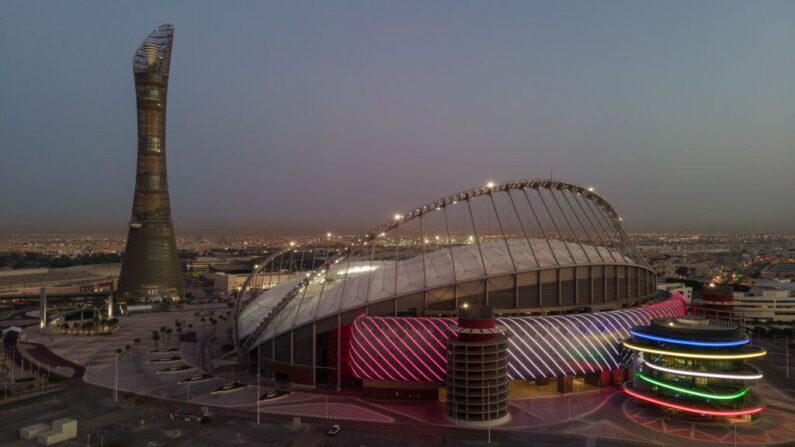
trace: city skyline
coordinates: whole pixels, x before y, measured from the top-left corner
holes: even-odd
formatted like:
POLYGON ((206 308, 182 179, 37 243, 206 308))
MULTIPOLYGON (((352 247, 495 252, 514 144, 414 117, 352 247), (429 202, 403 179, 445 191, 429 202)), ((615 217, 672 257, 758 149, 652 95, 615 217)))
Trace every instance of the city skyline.
POLYGON ((602 4, 505 3, 490 9, 477 4, 420 3, 380 4, 345 2, 329 6, 305 3, 214 7, 200 2, 195 8, 159 4, 67 6, 9 2, 0 7, 0 50, 5 56, 0 79, 16 88, 0 91, 0 146, 8 156, 0 168, 0 199, 6 204, 0 234, 52 232, 124 232, 132 188, 135 127, 126 56, 144 30, 169 20, 180 28, 180 55, 173 61, 177 87, 170 92, 172 116, 169 121, 170 183, 177 233, 280 234, 365 231, 429 198, 495 181, 550 177, 592 185, 621 210, 628 231, 795 232, 795 209, 786 206, 795 184, 789 172, 795 161, 790 118, 795 107, 795 91, 788 81, 795 72, 789 44, 795 33, 790 25, 795 6, 785 3, 669 3, 645 7, 621 2, 602 4), (89 54, 103 63, 81 70, 89 54), (10 37, 32 29, 24 41, 10 37))

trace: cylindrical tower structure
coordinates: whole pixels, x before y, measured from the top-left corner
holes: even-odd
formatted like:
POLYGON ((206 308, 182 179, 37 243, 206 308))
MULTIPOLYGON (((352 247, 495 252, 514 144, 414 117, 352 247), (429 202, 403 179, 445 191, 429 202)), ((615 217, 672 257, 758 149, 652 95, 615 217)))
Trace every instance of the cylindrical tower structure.
POLYGON ((507 340, 503 328, 497 326, 492 306, 467 306, 459 309, 458 324, 453 328, 459 335, 448 340, 448 357, 446 384, 447 388, 447 416, 452 419, 476 425, 500 424, 508 421, 510 417, 508 410, 508 386, 507 367, 508 363, 507 340))
POLYGON ((140 46, 134 56, 133 67, 137 105, 138 135, 138 148, 135 192, 126 248, 118 286, 118 294, 120 298, 138 301, 171 301, 181 298, 183 289, 171 215, 166 169, 165 140, 166 106, 168 82, 174 27, 169 24, 164 24, 152 31, 140 46))
POLYGON ((764 349, 749 346, 749 340, 735 323, 692 316, 654 319, 650 326, 639 326, 630 331, 631 339, 624 342, 625 347, 631 350, 633 358, 634 380, 625 383, 625 391, 633 397, 656 405, 677 417, 715 422, 745 422, 754 420, 764 408, 761 399, 750 388, 749 383, 762 378, 762 374, 754 366, 746 365, 745 360, 760 357, 767 353, 764 349))

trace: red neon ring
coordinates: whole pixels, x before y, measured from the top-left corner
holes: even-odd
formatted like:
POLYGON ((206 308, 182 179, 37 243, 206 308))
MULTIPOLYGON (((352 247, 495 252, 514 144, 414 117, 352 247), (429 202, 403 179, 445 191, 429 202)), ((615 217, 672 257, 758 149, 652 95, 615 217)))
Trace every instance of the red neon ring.
POLYGON ((765 409, 765 405, 745 410, 725 411, 701 410, 689 407, 673 404, 646 396, 624 387, 624 391, 631 396, 651 403, 687 412, 698 414, 703 414, 715 416, 738 416, 759 413, 765 409))

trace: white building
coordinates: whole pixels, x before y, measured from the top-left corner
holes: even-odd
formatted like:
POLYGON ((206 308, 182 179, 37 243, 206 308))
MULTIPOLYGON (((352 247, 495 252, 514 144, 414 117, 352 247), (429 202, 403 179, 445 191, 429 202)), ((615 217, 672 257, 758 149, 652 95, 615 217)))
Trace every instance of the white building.
POLYGON ((682 294, 686 299, 688 306, 692 304, 693 288, 685 285, 684 283, 657 283, 657 290, 663 290, 673 292, 678 292, 682 294))
POLYGON ((734 304, 735 312, 742 313, 744 317, 749 323, 758 322, 771 322, 786 323, 795 321, 795 295, 791 290, 775 289, 752 289, 748 292, 734 292, 734 304))

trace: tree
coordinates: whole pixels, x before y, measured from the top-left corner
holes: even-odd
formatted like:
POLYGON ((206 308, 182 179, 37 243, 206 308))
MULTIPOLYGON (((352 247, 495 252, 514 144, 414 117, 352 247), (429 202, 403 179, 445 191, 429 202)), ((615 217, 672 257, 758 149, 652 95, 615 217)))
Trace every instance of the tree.
POLYGON ((152 331, 152 339, 155 345, 155 349, 159 348, 158 347, 158 341, 160 340, 160 336, 158 332, 156 331, 152 331))
POLYGON ((170 337, 172 333, 172 328, 166 328, 165 333, 167 337, 167 341, 170 342, 170 337))
POLYGON ((140 338, 136 338, 133 340, 136 346, 136 352, 139 352, 140 342, 141 344, 141 340, 140 338))
POLYGON ((206 320, 206 319, 203 315, 200 320, 202 324, 202 329, 204 329, 204 324, 206 320))

